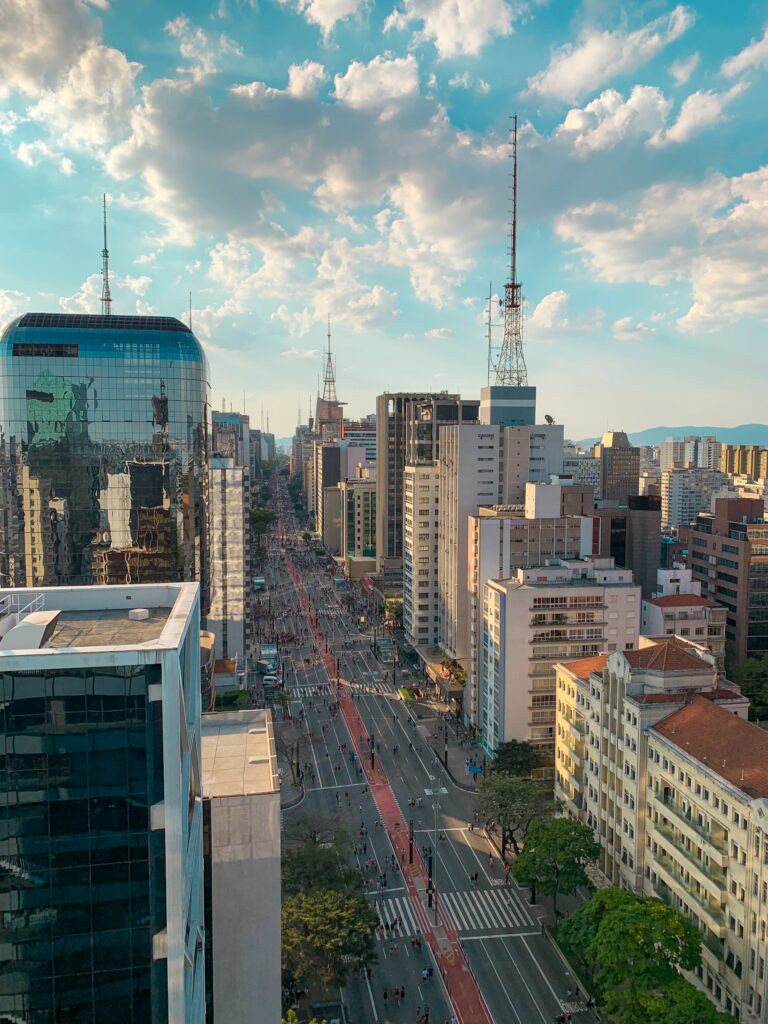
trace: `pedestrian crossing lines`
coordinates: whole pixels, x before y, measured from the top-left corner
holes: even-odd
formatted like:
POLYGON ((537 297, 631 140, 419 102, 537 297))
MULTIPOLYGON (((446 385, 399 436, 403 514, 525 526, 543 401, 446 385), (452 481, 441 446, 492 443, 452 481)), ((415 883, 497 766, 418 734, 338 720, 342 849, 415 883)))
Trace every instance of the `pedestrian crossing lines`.
POLYGON ((308 685, 291 686, 290 691, 294 698, 301 697, 318 697, 327 696, 330 692, 330 688, 325 684, 312 686, 308 685))
POLYGON ((398 938, 408 936, 414 936, 419 930, 410 901, 407 897, 392 897, 376 901, 381 926, 392 926, 383 935, 377 929, 377 938, 384 939, 398 938))
POLYGON ((458 932, 493 931, 523 929, 532 927, 533 923, 527 908, 506 889, 479 889, 470 891, 443 893, 442 898, 443 905, 447 910, 458 932))

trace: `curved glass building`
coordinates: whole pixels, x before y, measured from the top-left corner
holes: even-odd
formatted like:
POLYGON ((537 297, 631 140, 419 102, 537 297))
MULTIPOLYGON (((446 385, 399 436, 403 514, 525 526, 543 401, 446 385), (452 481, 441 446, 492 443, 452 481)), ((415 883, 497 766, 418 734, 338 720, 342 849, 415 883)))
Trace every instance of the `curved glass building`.
POLYGON ((203 615, 208 610, 207 535, 207 485, 209 389, 207 360, 199 343, 188 327, 175 318, 27 313, 9 324, 0 338, 0 586, 119 584, 199 580, 203 615))

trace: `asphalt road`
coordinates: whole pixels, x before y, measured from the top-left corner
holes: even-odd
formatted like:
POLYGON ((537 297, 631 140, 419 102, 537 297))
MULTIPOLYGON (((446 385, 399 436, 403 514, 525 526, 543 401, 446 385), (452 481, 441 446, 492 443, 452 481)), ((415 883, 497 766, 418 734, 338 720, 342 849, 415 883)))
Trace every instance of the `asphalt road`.
MULTIPOLYGON (((421 971, 430 964, 426 942, 420 952, 411 943, 417 936, 416 916, 395 866, 407 847, 407 824, 412 819, 416 847, 434 850, 434 876, 441 913, 447 913, 461 938, 465 954, 496 1024, 549 1024, 562 1012, 572 1012, 574 1023, 592 1020, 569 995, 574 984, 557 952, 541 931, 538 912, 506 872, 482 831, 471 827, 474 797, 455 786, 430 748, 442 717, 434 713, 417 719, 391 683, 391 667, 382 665, 373 655, 370 638, 357 632, 355 613, 344 610, 327 572, 309 555, 300 553, 295 560, 330 650, 339 657, 341 684, 352 688, 362 720, 375 739, 375 755, 384 769, 403 816, 403 843, 394 851, 368 795, 360 769, 350 758, 351 740, 342 717, 330 714, 333 691, 276 542, 265 571, 278 630, 299 639, 283 648, 284 675, 293 717, 303 717, 300 760, 305 769, 305 797, 300 805, 283 813, 286 827, 304 814, 341 825, 349 837, 350 859, 370 877, 369 893, 385 927, 376 939, 379 961, 370 979, 354 978, 343 992, 349 1024, 414 1024, 428 1005, 430 1024, 452 1020, 452 1011, 437 970, 431 980, 422 980, 421 971), (406 997, 398 1003, 391 994, 403 987, 406 997), (433 790, 439 795, 436 833, 433 790), (386 886, 378 890, 382 872, 386 872, 386 886), (343 644, 352 639, 352 650, 343 644)), ((409 673, 398 668, 397 683, 410 681, 409 673)), ((295 529, 288 516, 283 517, 287 535, 295 529)))

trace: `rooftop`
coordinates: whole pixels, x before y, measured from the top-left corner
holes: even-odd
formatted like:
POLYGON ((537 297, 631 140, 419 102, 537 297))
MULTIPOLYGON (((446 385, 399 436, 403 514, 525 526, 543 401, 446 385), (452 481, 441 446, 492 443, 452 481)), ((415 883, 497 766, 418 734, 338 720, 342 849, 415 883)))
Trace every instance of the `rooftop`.
POLYGON ((564 668, 576 677, 585 681, 594 673, 602 673, 606 666, 609 656, 606 652, 595 656, 584 658, 562 663, 564 668))
POLYGON ((272 793, 280 790, 271 714, 267 710, 250 709, 236 712, 203 713, 201 721, 202 751, 202 790, 205 798, 215 798, 272 793))
POLYGON ((653 729, 691 757, 704 764, 750 797, 768 797, 768 733, 756 725, 745 721, 709 700, 696 695, 690 702, 655 725, 653 729))
POLYGON ((55 328, 113 330, 146 330, 184 332, 191 333, 188 326, 174 317, 122 315, 75 314, 59 313, 26 313, 8 327, 27 328, 55 328))
POLYGON ((688 607, 692 606, 715 607, 715 602, 702 596, 693 594, 673 594, 649 599, 648 603, 661 607, 688 607))
POLYGON ((696 691, 692 694, 690 690, 685 692, 675 692, 651 693, 633 696, 628 695, 627 699, 639 704, 652 704, 679 703, 691 701, 693 695, 697 696, 701 696, 710 701, 737 701, 741 703, 748 700, 737 688, 719 687, 713 690, 705 691, 696 691))
POLYGON ((135 621, 128 618, 128 610, 103 610, 87 612, 61 612, 55 631, 47 646, 57 648, 110 647, 134 646, 155 641, 159 638, 169 617, 170 608, 149 608, 149 617, 144 620, 135 621))
POLYGON ((675 636, 653 638, 653 642, 647 646, 634 650, 622 652, 633 669, 650 669, 661 672, 684 671, 712 671, 712 666, 694 652, 690 645, 684 640, 675 636))

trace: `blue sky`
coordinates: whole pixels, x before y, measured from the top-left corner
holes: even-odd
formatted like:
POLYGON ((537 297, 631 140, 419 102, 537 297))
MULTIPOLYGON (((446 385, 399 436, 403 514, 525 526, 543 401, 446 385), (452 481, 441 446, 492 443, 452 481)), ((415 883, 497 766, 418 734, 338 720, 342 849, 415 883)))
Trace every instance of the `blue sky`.
POLYGON ((764 3, 690 3, 535 0, 189 0, 0 0, 0 212, 0 321, 27 309, 98 311, 101 192, 109 195, 114 311, 185 315, 191 289, 194 328, 208 348, 216 406, 225 398, 260 421, 262 403, 277 434, 290 434, 316 388, 327 315, 331 315, 339 394, 353 415, 367 413, 381 390, 449 389, 473 396, 486 381, 485 296, 503 288, 506 259, 510 113, 519 112, 519 269, 526 301, 526 348, 530 382, 539 386, 539 413, 552 413, 572 437, 662 424, 764 422, 768 301, 768 164, 764 122, 768 101, 768 35, 764 3))

